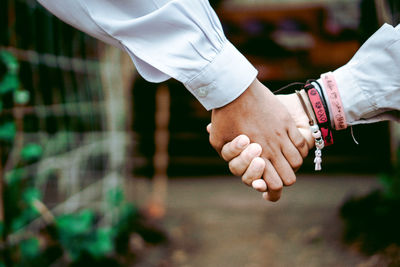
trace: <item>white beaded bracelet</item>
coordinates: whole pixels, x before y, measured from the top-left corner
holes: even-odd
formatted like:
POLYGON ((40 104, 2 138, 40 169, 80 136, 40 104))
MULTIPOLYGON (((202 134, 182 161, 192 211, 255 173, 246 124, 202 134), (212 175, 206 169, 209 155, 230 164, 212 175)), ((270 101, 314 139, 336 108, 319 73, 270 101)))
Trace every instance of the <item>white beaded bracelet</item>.
POLYGON ((309 120, 310 128, 310 130, 314 139, 316 148, 315 153, 314 164, 315 162, 315 171, 319 171, 323 168, 321 166, 322 160, 322 150, 324 147, 324 141, 322 137, 321 132, 318 125, 315 121, 314 117, 310 114, 312 114, 306 104, 300 91, 296 90, 296 94, 299 98, 305 112, 309 120))

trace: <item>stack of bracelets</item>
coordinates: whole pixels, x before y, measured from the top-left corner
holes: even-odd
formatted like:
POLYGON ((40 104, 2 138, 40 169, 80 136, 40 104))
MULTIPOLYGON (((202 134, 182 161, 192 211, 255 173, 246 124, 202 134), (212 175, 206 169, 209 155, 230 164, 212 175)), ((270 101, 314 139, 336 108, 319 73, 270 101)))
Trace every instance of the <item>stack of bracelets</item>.
POLYGON ((342 102, 340 96, 336 82, 332 73, 330 72, 321 75, 321 77, 329 103, 326 100, 320 84, 314 80, 308 80, 302 90, 296 92, 297 95, 309 120, 310 128, 312 135, 315 140, 315 145, 316 149, 314 162, 316 171, 321 170, 322 156, 322 149, 325 147, 333 144, 333 129, 338 130, 346 129, 347 125, 342 102), (330 118, 334 119, 332 125, 330 118))

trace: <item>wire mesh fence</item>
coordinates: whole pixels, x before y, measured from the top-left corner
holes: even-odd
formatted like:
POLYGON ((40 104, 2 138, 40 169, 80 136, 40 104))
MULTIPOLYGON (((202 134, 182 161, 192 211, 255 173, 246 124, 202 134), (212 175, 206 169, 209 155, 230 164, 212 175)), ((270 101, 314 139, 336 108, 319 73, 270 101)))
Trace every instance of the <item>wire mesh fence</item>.
POLYGON ((131 90, 135 72, 129 58, 120 51, 105 45, 63 23, 49 13, 35 1, 25 0, 7 0, 0 3, 0 150, 0 171, 2 198, 0 205, 1 260, 0 266, 43 266, 73 262, 89 258, 106 258, 116 253, 115 242, 129 228, 125 224, 137 215, 137 209, 124 197, 132 167, 126 156, 134 143, 135 135, 126 129, 131 129, 131 90), (53 250, 58 251, 46 257, 53 250))

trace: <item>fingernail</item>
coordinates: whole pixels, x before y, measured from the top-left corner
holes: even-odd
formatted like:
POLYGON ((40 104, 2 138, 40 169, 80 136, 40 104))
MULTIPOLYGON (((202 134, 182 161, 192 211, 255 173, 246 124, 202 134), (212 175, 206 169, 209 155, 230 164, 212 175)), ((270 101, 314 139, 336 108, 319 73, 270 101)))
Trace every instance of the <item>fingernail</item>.
POLYGON ((254 143, 252 144, 251 144, 249 148, 250 150, 249 152, 252 157, 255 157, 259 155, 260 151, 259 145, 254 143))
POLYGON ((261 179, 257 179, 252 182, 252 186, 255 190, 264 192, 265 190, 266 192, 267 187, 265 181, 261 179))
POLYGON ((248 139, 242 136, 241 136, 238 141, 238 143, 237 143, 239 148, 244 148, 248 143, 248 139))
POLYGON ((265 192, 262 194, 262 198, 266 200, 267 200, 268 196, 268 194, 269 193, 265 192))

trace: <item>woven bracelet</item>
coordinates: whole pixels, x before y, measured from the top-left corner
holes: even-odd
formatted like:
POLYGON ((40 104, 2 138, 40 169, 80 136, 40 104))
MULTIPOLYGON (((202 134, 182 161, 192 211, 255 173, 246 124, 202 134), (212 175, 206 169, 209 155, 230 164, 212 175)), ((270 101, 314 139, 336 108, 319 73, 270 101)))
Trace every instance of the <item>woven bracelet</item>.
POLYGON ((335 129, 338 130, 342 130, 347 128, 347 123, 343 106, 337 84, 334 76, 332 72, 331 72, 326 73, 321 75, 321 79, 323 83, 328 96, 331 108, 332 113, 332 117, 334 121, 335 129))
POLYGON ((311 104, 320 129, 325 146, 328 146, 333 144, 333 137, 332 132, 330 127, 329 116, 329 112, 326 105, 318 92, 318 91, 312 84, 308 84, 304 87, 306 91, 311 104))

